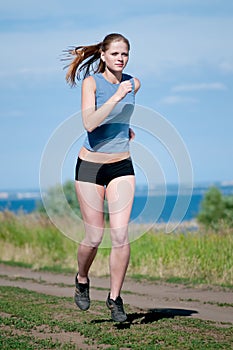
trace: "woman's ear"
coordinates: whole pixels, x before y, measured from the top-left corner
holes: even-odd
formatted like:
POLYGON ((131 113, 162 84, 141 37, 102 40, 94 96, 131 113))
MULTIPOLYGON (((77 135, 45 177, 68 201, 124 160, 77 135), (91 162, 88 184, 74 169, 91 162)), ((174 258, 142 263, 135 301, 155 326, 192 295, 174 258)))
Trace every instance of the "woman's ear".
POLYGON ((100 56, 103 62, 105 62, 105 56, 103 50, 101 53, 101 56, 100 56))

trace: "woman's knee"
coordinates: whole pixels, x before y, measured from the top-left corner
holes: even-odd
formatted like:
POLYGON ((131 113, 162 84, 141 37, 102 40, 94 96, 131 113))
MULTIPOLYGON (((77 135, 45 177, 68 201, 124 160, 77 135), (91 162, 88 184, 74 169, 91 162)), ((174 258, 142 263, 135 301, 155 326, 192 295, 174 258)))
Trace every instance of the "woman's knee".
POLYGON ((85 237, 82 243, 90 247, 97 248, 99 248, 98 247, 102 241, 103 236, 104 232, 104 226, 100 227, 85 224, 85 228, 86 234, 85 232, 85 237))
POLYGON ((97 240, 93 239, 92 239, 85 237, 82 242, 82 245, 89 246, 87 247, 94 248, 98 248, 102 240, 102 239, 97 240))
POLYGON ((111 228, 111 235, 112 247, 121 247, 128 244, 129 242, 128 233, 128 229, 126 228, 111 228))

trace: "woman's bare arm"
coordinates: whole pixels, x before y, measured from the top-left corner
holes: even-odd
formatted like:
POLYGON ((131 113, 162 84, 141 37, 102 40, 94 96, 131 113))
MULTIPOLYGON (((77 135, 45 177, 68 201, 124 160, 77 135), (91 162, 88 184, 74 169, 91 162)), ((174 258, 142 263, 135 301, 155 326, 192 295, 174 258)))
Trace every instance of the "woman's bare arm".
POLYGON ((84 127, 89 132, 93 131, 96 127, 100 125, 114 108, 117 104, 119 102, 125 97, 128 92, 132 91, 132 83, 128 80, 121 83, 120 84, 118 89, 114 95, 99 108, 96 111, 95 104, 95 98, 96 86, 94 78, 91 76, 83 80, 82 89, 82 115, 84 127))

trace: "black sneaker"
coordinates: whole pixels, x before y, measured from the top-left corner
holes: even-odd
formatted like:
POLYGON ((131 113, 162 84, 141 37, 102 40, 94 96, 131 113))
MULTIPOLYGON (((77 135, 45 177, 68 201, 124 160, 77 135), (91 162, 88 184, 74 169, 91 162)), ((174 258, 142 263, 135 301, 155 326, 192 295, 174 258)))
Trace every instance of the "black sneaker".
POLYGON ((74 299, 76 304, 80 309, 84 311, 88 310, 90 306, 89 287, 89 280, 88 278, 88 282, 84 284, 83 283, 79 283, 77 279, 77 277, 78 273, 75 278, 75 287, 76 285, 74 299))
POLYGON ((107 307, 111 310, 111 316, 113 321, 119 322, 123 322, 127 320, 127 316, 125 312, 124 311, 122 298, 119 296, 117 297, 115 301, 112 299, 110 299, 110 293, 109 293, 106 303, 107 307))

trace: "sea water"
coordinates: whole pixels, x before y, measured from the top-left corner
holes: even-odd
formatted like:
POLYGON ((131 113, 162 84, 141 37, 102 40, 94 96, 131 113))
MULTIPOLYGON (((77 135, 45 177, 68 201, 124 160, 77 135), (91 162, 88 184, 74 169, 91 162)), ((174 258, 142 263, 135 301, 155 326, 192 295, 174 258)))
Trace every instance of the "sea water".
MULTIPOLYGON (((141 188, 136 193, 131 214, 131 221, 138 223, 142 223, 159 222, 163 222, 165 223, 169 221, 177 199, 177 186, 170 186, 165 196, 151 194, 148 198, 147 192, 145 188, 141 188), (158 208, 161 209, 158 214, 158 208), (147 204, 149 199, 149 205, 147 204)), ((9 210, 15 213, 21 212, 30 213, 36 210, 38 204, 41 203, 40 192, 36 191, 10 192, 0 192, 0 211, 9 210)), ((195 218, 200 211, 202 202, 205 194, 211 185, 200 185, 195 187, 194 188, 189 203, 186 208, 183 208, 182 212, 178 212, 176 217, 172 216, 174 221, 189 221, 195 218)), ((221 191, 223 195, 233 195, 233 184, 225 185, 215 184, 221 191)))
MULTIPOLYGON (((131 220, 134 220, 135 222, 142 223, 154 222, 155 218, 155 209, 157 205, 160 205, 161 201, 164 201, 164 198, 157 196, 150 196, 150 206, 145 207, 148 200, 148 198, 146 195, 136 195, 134 201, 131 216, 131 220)), ((21 212, 26 213, 30 213, 36 210, 38 204, 41 203, 41 200, 37 198, 22 198, 20 199, 0 199, 0 211, 7 210, 17 213, 21 212)), ((161 213, 156 221, 164 222, 168 222, 170 217, 177 198, 175 195, 167 195, 161 213)), ((203 196, 201 195, 192 195, 190 203, 184 216, 182 219, 186 221, 194 218, 198 213, 199 209, 203 196)))

